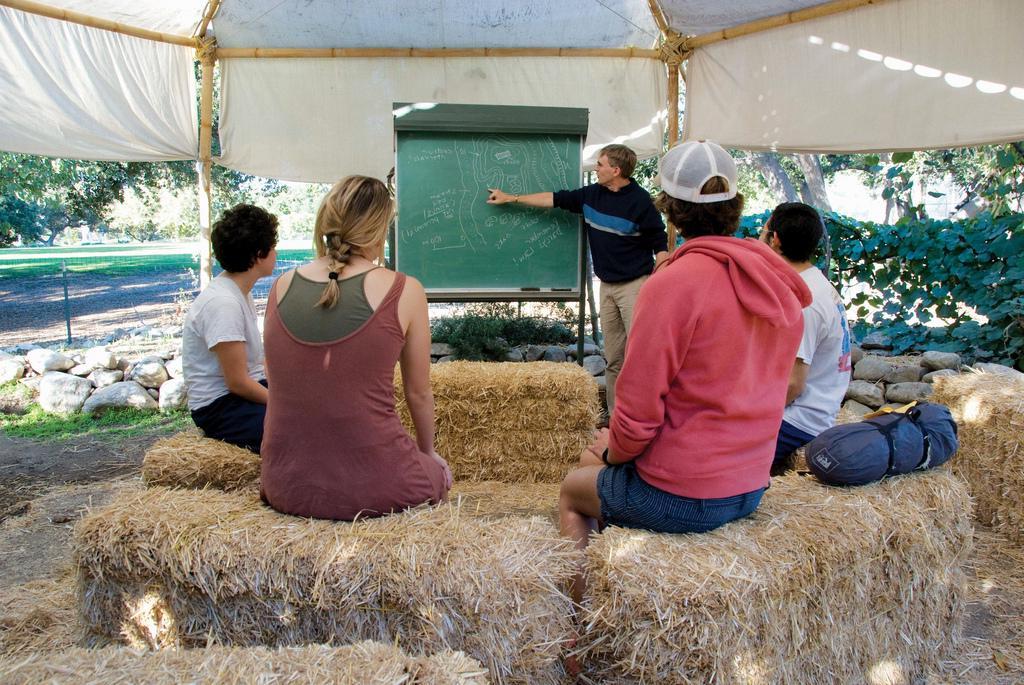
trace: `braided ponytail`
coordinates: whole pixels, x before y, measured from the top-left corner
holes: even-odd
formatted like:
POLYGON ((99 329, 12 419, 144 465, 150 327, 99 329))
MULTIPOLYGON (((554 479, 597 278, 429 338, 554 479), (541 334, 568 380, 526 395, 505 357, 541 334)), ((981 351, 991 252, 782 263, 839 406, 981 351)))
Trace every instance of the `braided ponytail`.
POLYGON ((325 236, 327 243, 326 254, 330 259, 330 270, 329 279, 320 298, 314 307, 333 308, 336 304, 340 296, 340 287, 338 283, 338 274, 349 260, 351 249, 349 245, 341 240, 341 236, 337 232, 325 236))
POLYGON ((337 183, 325 197, 319 208, 316 219, 314 235, 314 246, 318 257, 328 257, 330 261, 330 278, 316 307, 333 308, 340 297, 340 288, 337 282, 338 274, 348 262, 352 254, 359 254, 379 244, 386 234, 388 224, 393 214, 393 202, 385 185, 379 180, 363 176, 348 176, 337 183))

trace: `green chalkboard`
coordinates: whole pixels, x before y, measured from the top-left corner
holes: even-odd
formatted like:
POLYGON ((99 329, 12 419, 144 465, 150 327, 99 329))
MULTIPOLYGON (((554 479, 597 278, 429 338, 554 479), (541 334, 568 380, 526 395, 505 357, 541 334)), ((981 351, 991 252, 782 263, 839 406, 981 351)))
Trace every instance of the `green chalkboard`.
MULTIPOLYGON (((556 209, 538 209, 517 205, 492 206, 486 203, 489 187, 499 187, 510 193, 527 193, 580 187, 582 138, 580 133, 524 131, 523 117, 499 117, 493 128, 518 130, 487 131, 487 113, 537 109, 533 108, 469 108, 456 106, 456 111, 431 112, 434 121, 402 122, 409 130, 403 130, 396 120, 396 176, 398 207, 396 234, 396 268, 419 279, 434 299, 447 294, 477 299, 517 297, 576 297, 581 288, 581 244, 579 216, 556 209), (438 114, 448 117, 438 124, 438 114)), ((542 116, 536 128, 560 128, 542 116)))

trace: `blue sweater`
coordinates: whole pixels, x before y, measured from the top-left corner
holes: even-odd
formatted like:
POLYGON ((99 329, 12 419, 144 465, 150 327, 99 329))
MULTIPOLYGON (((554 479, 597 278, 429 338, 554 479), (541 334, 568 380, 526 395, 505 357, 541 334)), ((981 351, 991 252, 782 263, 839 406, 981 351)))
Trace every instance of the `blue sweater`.
POLYGON ((630 281, 652 273, 655 253, 667 250, 667 235, 661 216, 654 207, 650 194, 630 178, 630 183, 615 193, 596 183, 576 190, 561 190, 553 194, 554 207, 583 215, 588 228, 588 236, 595 274, 602 282, 615 283, 630 281))

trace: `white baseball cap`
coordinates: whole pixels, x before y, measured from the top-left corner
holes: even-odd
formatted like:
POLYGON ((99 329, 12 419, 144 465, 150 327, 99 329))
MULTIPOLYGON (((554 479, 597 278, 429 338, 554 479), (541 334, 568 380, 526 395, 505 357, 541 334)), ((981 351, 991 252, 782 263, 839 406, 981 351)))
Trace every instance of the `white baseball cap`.
POLYGON ((714 142, 701 140, 693 140, 678 144, 667 152, 660 161, 659 168, 660 186, 670 197, 695 203, 712 203, 731 199, 737 195, 737 171, 735 163, 730 154, 723 148, 714 142), (725 192, 703 195, 701 189, 708 180, 716 176, 721 177, 727 182, 728 190, 725 192))

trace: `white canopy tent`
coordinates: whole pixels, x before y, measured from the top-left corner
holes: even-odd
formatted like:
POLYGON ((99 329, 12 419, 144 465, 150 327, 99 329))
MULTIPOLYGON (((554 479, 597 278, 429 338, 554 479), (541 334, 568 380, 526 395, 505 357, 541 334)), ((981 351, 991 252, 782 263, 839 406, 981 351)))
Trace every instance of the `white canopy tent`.
POLYGON ((392 164, 391 104, 397 101, 587 107, 591 124, 585 151, 588 161, 603 144, 624 141, 644 157, 660 153, 666 125, 674 143, 679 72, 685 70, 687 81, 686 137, 710 138, 735 148, 807 151, 860 151, 944 147, 1024 139, 1024 37, 1024 2, 1017 0, 745 0, 401 0, 309 0, 301 4, 267 0, 105 0, 0 0, 0 83, 6 96, 0 110, 0 150, 76 158, 123 160, 199 159, 202 179, 201 224, 207 236, 213 64, 221 69, 220 163, 240 171, 289 180, 331 181, 348 172, 383 176, 392 164), (200 118, 197 125, 193 58, 202 61, 200 118))

